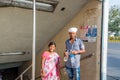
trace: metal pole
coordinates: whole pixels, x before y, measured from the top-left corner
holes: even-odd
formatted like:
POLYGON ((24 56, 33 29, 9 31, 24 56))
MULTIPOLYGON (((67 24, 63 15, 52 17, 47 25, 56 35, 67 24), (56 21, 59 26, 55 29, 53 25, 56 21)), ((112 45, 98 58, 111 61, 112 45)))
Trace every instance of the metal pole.
POLYGON ((36 65, 35 67, 36 63, 36 0, 33 0, 33 39, 32 52, 32 80, 35 80, 35 69, 36 65))
POLYGON ((101 35, 102 33, 102 41, 101 52, 102 50, 101 59, 101 80, 107 80, 107 51, 108 37, 108 24, 109 16, 108 18, 109 14, 109 7, 108 3, 109 5, 109 0, 103 0, 102 5, 102 30, 101 28, 102 32, 101 35))

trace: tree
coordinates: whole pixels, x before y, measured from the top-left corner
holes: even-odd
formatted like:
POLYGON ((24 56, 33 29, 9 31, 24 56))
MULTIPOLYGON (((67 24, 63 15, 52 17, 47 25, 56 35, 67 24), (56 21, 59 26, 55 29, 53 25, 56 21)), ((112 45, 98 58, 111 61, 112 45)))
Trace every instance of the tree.
POLYGON ((109 31, 114 32, 116 32, 116 35, 120 30, 120 8, 119 7, 114 5, 114 6, 111 7, 109 11, 109 31))

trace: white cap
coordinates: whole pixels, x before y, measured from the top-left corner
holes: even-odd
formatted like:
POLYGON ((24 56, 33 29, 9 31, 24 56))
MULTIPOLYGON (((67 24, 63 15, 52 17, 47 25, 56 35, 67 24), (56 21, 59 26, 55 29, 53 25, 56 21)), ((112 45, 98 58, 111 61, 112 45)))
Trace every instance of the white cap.
POLYGON ((71 27, 73 28, 69 28, 68 31, 69 32, 75 32, 75 33, 79 30, 75 27, 71 27))

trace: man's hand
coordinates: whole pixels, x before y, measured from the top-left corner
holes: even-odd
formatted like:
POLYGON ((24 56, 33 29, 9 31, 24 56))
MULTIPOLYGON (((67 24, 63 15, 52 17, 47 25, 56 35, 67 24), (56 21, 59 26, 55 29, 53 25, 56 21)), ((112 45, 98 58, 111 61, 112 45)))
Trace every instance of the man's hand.
POLYGON ((78 51, 73 50, 71 53, 74 54, 78 54, 78 51))
POLYGON ((64 56, 68 56, 68 54, 70 53, 66 52, 65 51, 64 56))

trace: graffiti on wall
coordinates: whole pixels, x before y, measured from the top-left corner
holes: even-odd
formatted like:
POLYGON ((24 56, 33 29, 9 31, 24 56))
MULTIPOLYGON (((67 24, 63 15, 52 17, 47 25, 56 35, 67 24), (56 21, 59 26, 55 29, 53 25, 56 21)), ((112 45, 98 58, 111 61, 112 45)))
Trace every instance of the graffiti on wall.
POLYGON ((97 12, 97 8, 92 8, 94 9, 88 9, 87 12, 86 10, 84 15, 83 18, 83 24, 84 25, 80 26, 80 36, 83 41, 88 42, 96 42, 97 34, 97 24, 96 26, 97 22, 97 14, 96 16, 97 12))

